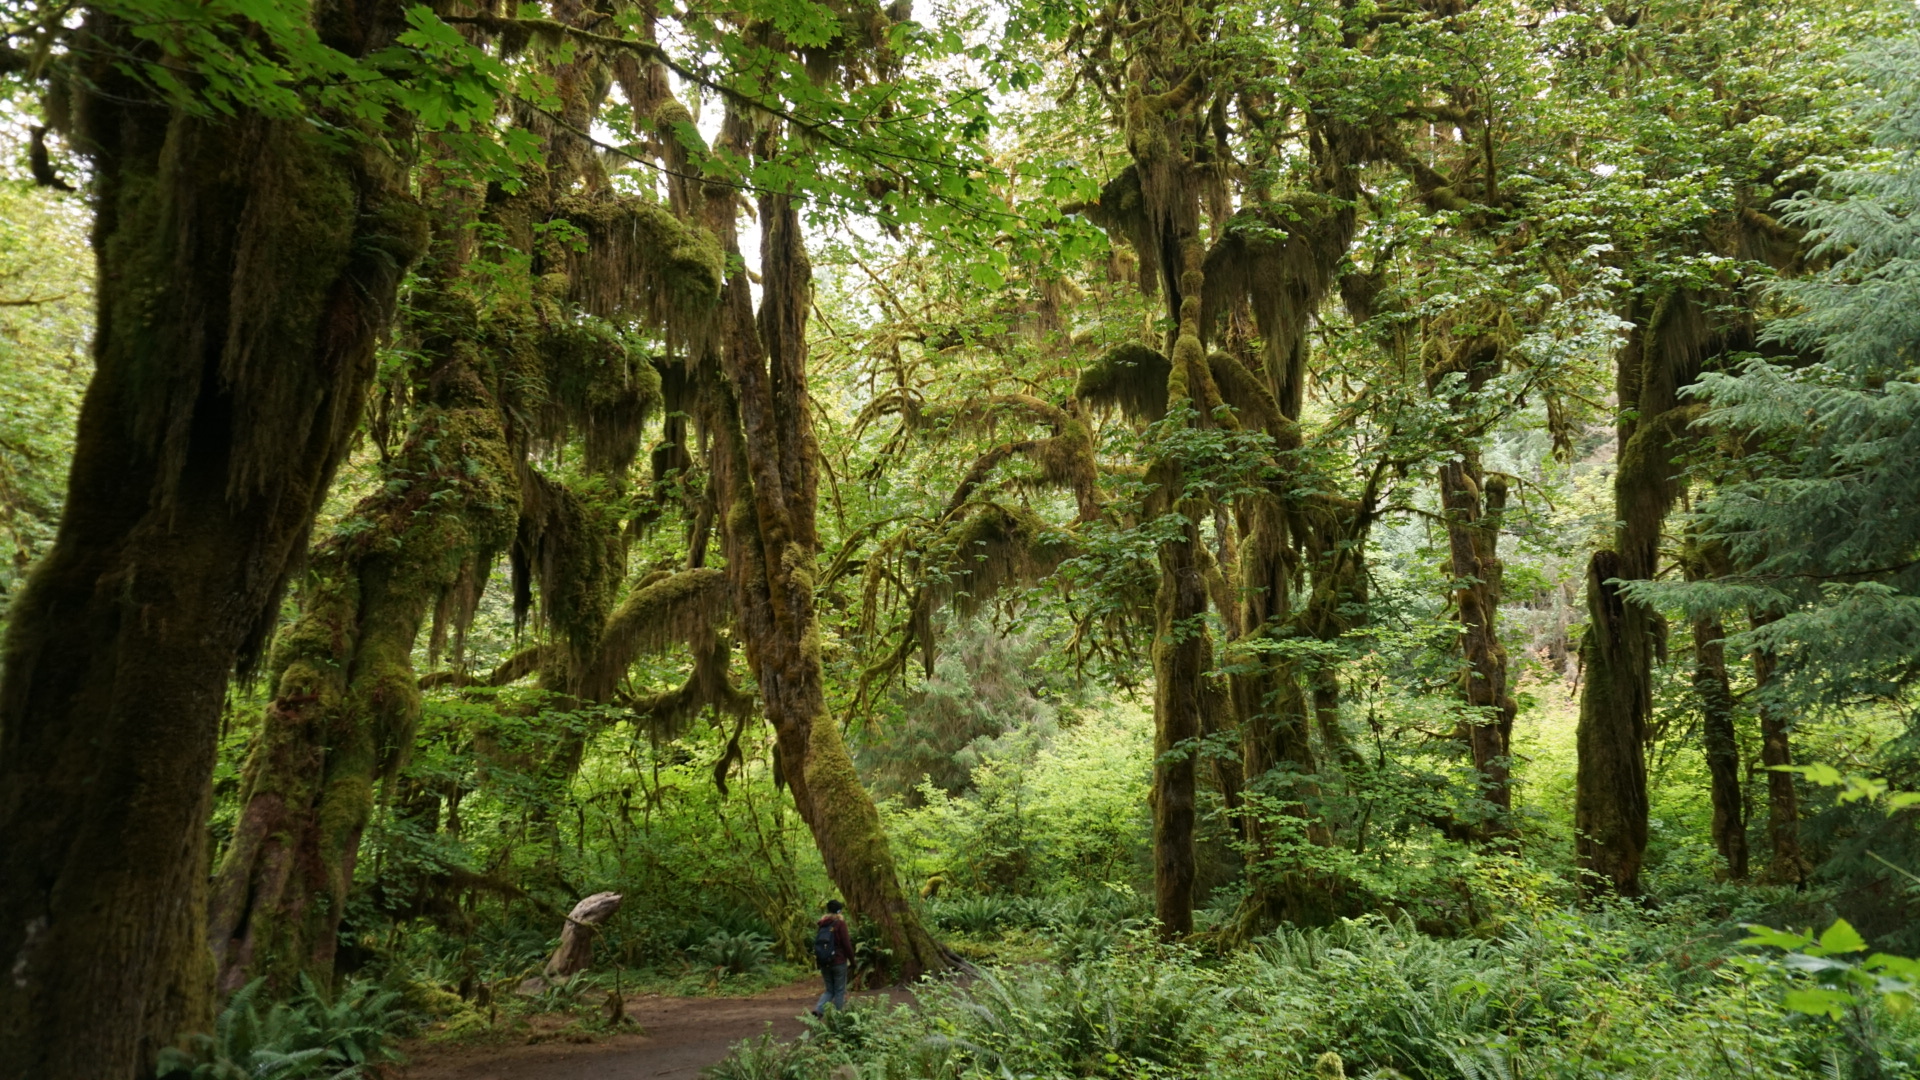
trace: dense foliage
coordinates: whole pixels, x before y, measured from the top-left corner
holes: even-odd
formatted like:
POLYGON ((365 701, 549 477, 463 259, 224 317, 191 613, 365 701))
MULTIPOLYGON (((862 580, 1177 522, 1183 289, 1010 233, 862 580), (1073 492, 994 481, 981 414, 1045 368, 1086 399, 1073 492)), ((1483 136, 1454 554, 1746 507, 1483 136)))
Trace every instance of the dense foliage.
POLYGON ((1920 1057, 1920 726, 1920 488, 1916 488, 1920 25, 1899 2, 1649 3, 1057 0, 938 4, 765 0, 734 6, 111 1, 76 7, 0 3, 8 171, 0 185, 0 831, 0 1059, 34 1077, 353 1076, 415 1023, 448 1040, 518 1036, 557 1013, 576 1031, 618 1029, 630 992, 743 993, 806 977, 821 903, 849 901, 861 986, 916 979, 914 1005, 829 1012, 800 1041, 739 1046, 716 1080, 1136 1077, 1911 1076, 1920 1057), (575 902, 610 890, 623 898, 605 925, 568 926, 575 902), (559 964, 562 926, 591 940, 588 970, 559 964))

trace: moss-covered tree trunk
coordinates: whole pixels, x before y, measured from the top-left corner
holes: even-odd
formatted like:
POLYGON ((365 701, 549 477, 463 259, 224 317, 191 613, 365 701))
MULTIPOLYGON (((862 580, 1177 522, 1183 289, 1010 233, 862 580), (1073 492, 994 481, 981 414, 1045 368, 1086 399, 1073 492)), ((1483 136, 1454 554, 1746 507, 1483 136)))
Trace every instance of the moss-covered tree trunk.
MULTIPOLYGON (((1164 934, 1177 937, 1191 933, 1196 863, 1194 843, 1198 741, 1205 721, 1206 693, 1205 676, 1212 666, 1210 636, 1203 620, 1208 606, 1206 584, 1195 554, 1202 549, 1197 523, 1189 518, 1181 524, 1179 538, 1159 546, 1161 578, 1156 598, 1156 618, 1152 650, 1155 685, 1155 754, 1152 791, 1155 910, 1164 934)), ((1177 465, 1158 470, 1157 482, 1172 488, 1182 481, 1177 465)))
MULTIPOLYGON (((1694 668, 1691 681, 1702 712, 1702 737, 1704 756, 1708 767, 1712 813, 1710 829, 1716 847, 1726 864, 1728 876, 1738 881, 1749 876, 1749 854, 1734 701, 1725 656, 1725 628, 1719 616, 1701 615, 1692 621, 1694 668)), ((1717 546, 1702 544, 1697 537, 1689 536, 1682 567, 1690 581, 1726 573, 1725 560, 1717 546)))
MULTIPOLYGON (((93 376, 80 419, 64 517, 54 546, 12 608, 0 702, 0 950, 8 961, 0 989, 0 1058, 8 1075, 57 1080, 114 1080, 146 1074, 157 1049, 210 1020, 213 977, 205 941, 206 821, 216 736, 227 679, 257 653, 363 403, 376 336, 389 320, 398 277, 424 243, 424 224, 391 163, 366 151, 323 147, 297 124, 242 116, 214 122, 166 112, 102 61, 73 139, 95 161, 99 306, 93 376)), ((94 15, 88 31, 111 42, 118 29, 94 15)), ((348 19, 332 30, 365 36, 366 26, 348 19)), ((365 38, 331 42, 357 52, 365 38)))
POLYGON ((1636 896, 1648 832, 1644 744, 1651 715, 1654 665, 1664 655, 1666 626, 1658 612, 1623 595, 1614 583, 1651 580, 1658 570, 1663 524, 1685 485, 1677 461, 1701 406, 1680 404, 1680 390, 1697 378, 1704 360, 1727 349, 1727 340, 1710 320, 1703 302, 1685 290, 1674 290, 1642 310, 1637 299, 1627 312, 1636 324, 1617 359, 1616 386, 1620 410, 1617 426, 1619 453, 1614 488, 1617 525, 1614 549, 1595 552, 1588 565, 1587 598, 1592 621, 1580 647, 1585 675, 1577 736, 1576 803, 1576 853, 1587 891, 1636 896))
POLYGON ((1460 644, 1464 668, 1461 675, 1463 697, 1473 713, 1460 732, 1469 748, 1485 800, 1495 808, 1495 816, 1474 826, 1483 838, 1507 831, 1503 818, 1512 808, 1509 759, 1513 724, 1518 706, 1508 687, 1508 657, 1498 635, 1497 619, 1501 598, 1502 566, 1496 549, 1508 490, 1503 479, 1484 475, 1477 453, 1469 451, 1439 468, 1439 484, 1449 546, 1449 568, 1453 581, 1450 599, 1460 626, 1460 644))
MULTIPOLYGON (((1196 864, 1195 846, 1197 759, 1208 710, 1218 710, 1225 698, 1206 683, 1213 664, 1213 640, 1205 619, 1209 598, 1208 576, 1217 573, 1201 536, 1200 523, 1211 509, 1204 501, 1185 497, 1185 467, 1176 455, 1164 455, 1149 473, 1155 487, 1146 509, 1154 517, 1171 516, 1177 523, 1172 537, 1158 545, 1159 579, 1152 653, 1155 688, 1155 761, 1152 787, 1154 883, 1157 915, 1163 935, 1176 938, 1192 933, 1196 864)), ((1221 398, 1207 363, 1200 324, 1204 275, 1196 208, 1171 211, 1162 229, 1179 237, 1180 261, 1167 276, 1165 285, 1177 317, 1167 390, 1169 406, 1194 409, 1197 423, 1210 425, 1221 398)))
MULTIPOLYGON (((501 408, 476 371, 472 337, 455 332, 428 346, 438 362, 425 381, 432 399, 396 459, 388 465, 383 489, 357 506, 315 558, 303 614, 277 645, 273 666, 276 687, 245 772, 239 821, 215 880, 208 929, 224 993, 259 975, 287 984, 303 970, 324 984, 331 979, 334 954, 362 836, 372 816, 377 783, 393 775, 409 754, 421 704, 412 655, 425 620, 446 593, 508 543, 520 506, 501 408)), ((459 327, 458 313, 441 312, 442 327, 459 327)))
MULTIPOLYGON (((816 522, 819 452, 812 425, 808 387, 806 327, 811 301, 811 273, 793 197, 777 193, 759 198, 763 299, 756 317, 748 279, 739 268, 730 274, 722 297, 721 378, 709 386, 709 427, 713 435, 712 468, 722 515, 721 532, 737 624, 776 740, 777 766, 824 860, 828 874, 853 912, 878 927, 905 979, 945 969, 946 956, 919 920, 902 887, 876 807, 862 785, 826 700, 814 577, 819 546, 816 522)), ((710 192, 709 224, 736 255, 735 193, 730 187, 710 192)), ((726 136, 742 147, 753 144, 746 118, 730 112, 726 136)), ((773 145, 770 132, 757 136, 762 151, 773 145)))
POLYGON ((1595 553, 1589 562, 1587 588, 1590 622, 1579 649, 1585 679, 1576 734, 1576 853, 1586 892, 1638 896, 1641 891, 1639 876, 1648 836, 1648 801, 1644 745, 1651 687, 1642 673, 1651 671, 1653 629, 1644 608, 1626 600, 1613 582, 1625 576, 1618 554, 1604 550, 1595 553))
POLYGON ((1749 855, 1740 772, 1740 754, 1735 724, 1734 705, 1725 658, 1723 624, 1716 618, 1700 618, 1693 622, 1694 660, 1693 685, 1702 707, 1702 733, 1704 754, 1709 771, 1712 812, 1711 833, 1717 850, 1725 861, 1730 878, 1745 879, 1749 871, 1749 855))

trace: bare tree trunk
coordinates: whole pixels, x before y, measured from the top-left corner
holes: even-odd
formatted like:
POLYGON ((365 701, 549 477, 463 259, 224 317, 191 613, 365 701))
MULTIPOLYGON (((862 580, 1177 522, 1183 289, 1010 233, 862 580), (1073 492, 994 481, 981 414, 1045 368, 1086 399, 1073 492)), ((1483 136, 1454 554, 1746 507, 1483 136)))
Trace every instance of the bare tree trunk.
MULTIPOLYGON (((1762 733, 1761 760, 1767 771, 1767 809, 1768 863, 1760 878, 1768 884, 1804 884, 1812 868, 1800 843, 1798 793, 1796 775, 1779 768, 1794 764, 1791 743, 1792 722, 1790 714, 1777 702, 1769 699, 1779 662, 1772 653, 1763 649, 1753 652, 1757 709, 1762 733)), ((1772 616, 1755 613, 1752 622, 1757 627, 1773 620, 1772 616)))
MULTIPOLYGON (((56 542, 13 608, 0 704, 0 948, 10 972, 0 984, 0 1056, 6 1075, 55 1080, 119 1080, 148 1073, 156 1050, 211 1020, 212 967, 205 943, 206 817, 223 692, 236 664, 251 664, 273 623, 288 567, 298 557, 363 403, 377 334, 390 318, 398 277, 424 244, 425 224, 392 164, 370 152, 327 148, 294 124, 244 116, 215 124, 142 104, 143 90, 112 70, 100 70, 76 141, 96 162, 100 294, 95 369, 80 419, 64 517, 56 542)), ((88 31, 117 41, 116 28, 94 15, 88 31)))

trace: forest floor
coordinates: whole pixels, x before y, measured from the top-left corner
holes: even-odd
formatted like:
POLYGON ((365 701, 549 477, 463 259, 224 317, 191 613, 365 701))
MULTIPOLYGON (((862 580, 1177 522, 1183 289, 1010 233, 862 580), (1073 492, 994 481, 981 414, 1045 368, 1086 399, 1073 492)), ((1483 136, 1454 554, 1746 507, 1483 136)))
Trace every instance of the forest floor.
POLYGON ((808 979, 746 997, 682 997, 650 995, 627 998, 626 1014, 638 1027, 632 1032, 590 1034, 556 1016, 551 1024, 536 1023, 522 1044, 448 1045, 417 1041, 404 1048, 410 1062, 393 1074, 400 1080, 697 1080, 702 1069, 723 1059, 733 1044, 769 1031, 779 1038, 790 1038, 802 1032, 801 1013, 811 1008, 821 989, 818 979, 808 979))

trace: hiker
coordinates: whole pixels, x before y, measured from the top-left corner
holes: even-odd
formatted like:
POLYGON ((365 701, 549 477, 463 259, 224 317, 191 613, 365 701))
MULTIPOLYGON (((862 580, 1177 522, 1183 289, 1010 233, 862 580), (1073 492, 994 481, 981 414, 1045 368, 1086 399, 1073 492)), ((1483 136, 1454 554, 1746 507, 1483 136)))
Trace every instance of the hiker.
POLYGON ((847 1005, 847 991, 850 963, 853 956, 853 945, 846 921, 841 914, 845 906, 838 900, 830 900, 826 906, 826 914, 817 922, 814 949, 815 957, 821 971, 825 989, 812 1011, 813 1016, 821 1016, 828 1005, 844 1010, 847 1005))

